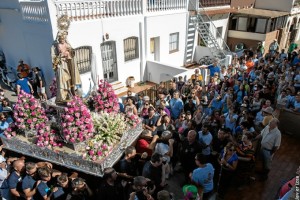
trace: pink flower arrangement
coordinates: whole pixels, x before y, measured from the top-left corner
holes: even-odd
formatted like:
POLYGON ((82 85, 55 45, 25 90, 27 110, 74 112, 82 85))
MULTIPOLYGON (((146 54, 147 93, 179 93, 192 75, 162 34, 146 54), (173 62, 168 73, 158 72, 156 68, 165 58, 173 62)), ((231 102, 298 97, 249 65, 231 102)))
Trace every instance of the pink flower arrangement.
POLYGON ((103 80, 100 80, 99 83, 97 94, 93 98, 95 110, 97 112, 101 112, 101 111, 109 113, 114 112, 112 113, 117 113, 119 110, 119 106, 117 96, 114 91, 111 84, 103 80))
POLYGON ((64 113, 61 114, 61 121, 62 119, 61 125, 63 129, 63 134, 64 138, 67 142, 72 143, 82 142, 88 139, 93 137, 94 128, 91 115, 90 112, 86 106, 79 97, 75 96, 72 101, 71 101, 67 103, 67 107, 64 108, 64 113))
POLYGON ((37 146, 41 147, 45 147, 51 149, 54 147, 61 147, 64 145, 61 143, 57 142, 59 138, 55 130, 52 129, 51 130, 49 125, 46 125, 44 128, 39 130, 38 133, 37 142, 37 146))
POLYGON ((51 98, 52 98, 56 96, 57 94, 57 82, 55 77, 54 77, 50 85, 49 90, 50 88, 51 98))
POLYGON ((42 107, 40 103, 30 94, 24 93, 26 92, 21 91, 20 95, 19 93, 18 99, 14 108, 14 114, 15 124, 17 128, 23 130, 27 130, 32 129, 39 130, 45 127, 48 120, 47 115, 46 117, 45 111, 42 107))
POLYGON ((125 116, 125 121, 128 127, 129 125, 129 128, 136 128, 136 127, 141 121, 141 119, 136 115, 135 115, 131 112, 127 112, 125 116))
POLYGON ((4 131, 4 136, 5 134, 6 138, 11 139, 11 138, 16 136, 17 134, 17 128, 15 124, 13 123, 11 123, 8 128, 4 131))
POLYGON ((83 155, 83 159, 93 161, 100 161, 107 156, 108 156, 112 149, 112 146, 108 146, 107 144, 99 142, 100 141, 94 140, 90 140, 88 143, 87 148, 86 146, 86 151, 83 155))

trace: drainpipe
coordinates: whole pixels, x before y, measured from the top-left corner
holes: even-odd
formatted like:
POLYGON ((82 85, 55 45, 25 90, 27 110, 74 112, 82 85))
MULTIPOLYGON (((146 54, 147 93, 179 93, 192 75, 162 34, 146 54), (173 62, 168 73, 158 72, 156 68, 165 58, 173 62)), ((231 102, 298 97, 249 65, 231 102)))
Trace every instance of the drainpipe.
POLYGON ((146 68, 146 62, 147 42, 147 34, 146 19, 145 15, 146 15, 147 4, 147 0, 142 0, 142 19, 140 23, 139 21, 139 26, 140 50, 140 81, 146 81, 148 76, 147 75, 145 79, 144 76, 145 78, 145 73, 147 73, 146 68))

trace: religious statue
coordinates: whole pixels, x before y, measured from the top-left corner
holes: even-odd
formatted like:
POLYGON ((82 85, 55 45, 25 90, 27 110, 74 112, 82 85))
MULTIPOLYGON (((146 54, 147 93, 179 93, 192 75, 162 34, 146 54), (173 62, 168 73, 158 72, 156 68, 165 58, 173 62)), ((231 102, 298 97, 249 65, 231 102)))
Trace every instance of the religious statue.
POLYGON ((51 52, 53 67, 56 75, 57 85, 57 90, 56 101, 57 103, 61 102, 65 102, 72 98, 70 97, 75 94, 76 86, 81 85, 80 75, 77 66, 76 62, 75 53, 73 49, 67 40, 67 31, 69 24, 66 25, 66 20, 68 20, 66 16, 63 16, 58 19, 58 23, 59 31, 56 39, 51 48, 51 52))

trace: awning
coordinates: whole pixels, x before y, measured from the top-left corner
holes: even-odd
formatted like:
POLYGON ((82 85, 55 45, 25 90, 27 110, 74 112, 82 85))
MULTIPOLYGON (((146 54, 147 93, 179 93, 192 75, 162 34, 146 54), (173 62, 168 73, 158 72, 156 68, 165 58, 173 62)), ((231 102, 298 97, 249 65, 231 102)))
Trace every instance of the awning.
POLYGON ((255 16, 259 16, 267 18, 276 18, 282 16, 289 15, 289 13, 287 12, 278 11, 268 10, 252 8, 248 8, 250 9, 242 9, 236 10, 235 14, 239 14, 255 16))

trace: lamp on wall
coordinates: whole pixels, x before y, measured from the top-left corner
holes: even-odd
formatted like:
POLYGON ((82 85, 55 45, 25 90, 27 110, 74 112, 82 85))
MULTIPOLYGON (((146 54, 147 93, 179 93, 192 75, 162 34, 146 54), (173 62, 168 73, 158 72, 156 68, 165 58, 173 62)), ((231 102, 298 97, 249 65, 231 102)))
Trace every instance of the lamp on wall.
POLYGON ((109 40, 109 34, 108 33, 104 33, 106 34, 102 36, 103 43, 104 42, 107 40, 109 40))

